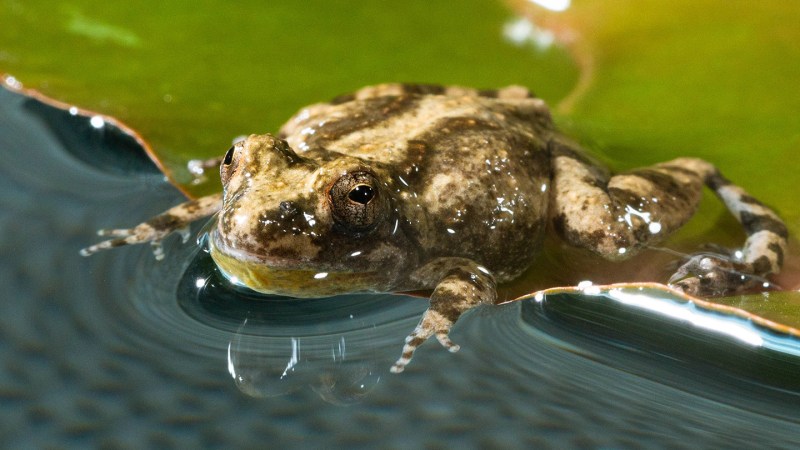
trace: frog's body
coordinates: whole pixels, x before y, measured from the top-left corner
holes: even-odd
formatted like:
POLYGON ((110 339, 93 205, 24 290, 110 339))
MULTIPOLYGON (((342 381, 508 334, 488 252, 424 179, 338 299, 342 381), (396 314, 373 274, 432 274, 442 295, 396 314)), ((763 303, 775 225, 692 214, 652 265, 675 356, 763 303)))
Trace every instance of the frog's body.
POLYGON ((627 258, 646 245, 663 239, 690 218, 700 200, 703 183, 713 188, 749 234, 740 259, 703 255, 689 259, 673 278, 674 286, 696 295, 719 294, 752 287, 764 275, 779 272, 786 247, 787 230, 776 214, 723 178, 712 165, 699 159, 682 158, 613 177, 582 154, 578 147, 555 130, 545 103, 518 86, 487 92, 459 87, 390 84, 369 87, 327 103, 306 107, 284 125, 277 137, 255 134, 233 146, 220 163, 224 192, 180 205, 133 229, 106 232, 121 237, 85 249, 84 254, 119 245, 159 240, 196 219, 219 212, 210 239, 211 256, 226 276, 260 292, 306 297, 356 291, 402 291, 433 288, 430 306, 392 370, 401 372, 417 346, 433 334, 450 350, 458 349, 446 335, 461 313, 479 304, 496 302, 495 283, 511 280, 531 265, 549 227, 572 245, 585 248, 611 260, 627 258))

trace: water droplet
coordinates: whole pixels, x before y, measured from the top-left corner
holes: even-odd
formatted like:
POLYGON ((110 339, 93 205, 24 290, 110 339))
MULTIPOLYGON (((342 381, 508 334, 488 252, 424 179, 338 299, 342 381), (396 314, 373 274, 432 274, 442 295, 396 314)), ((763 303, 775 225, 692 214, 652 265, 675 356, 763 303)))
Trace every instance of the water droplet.
POLYGON ((21 82, 20 82, 14 77, 9 75, 5 77, 4 81, 6 85, 13 89, 22 89, 23 86, 21 82))
POLYGON ((658 222, 652 222, 648 225, 648 229, 652 234, 656 234, 660 232, 662 227, 660 223, 658 222))

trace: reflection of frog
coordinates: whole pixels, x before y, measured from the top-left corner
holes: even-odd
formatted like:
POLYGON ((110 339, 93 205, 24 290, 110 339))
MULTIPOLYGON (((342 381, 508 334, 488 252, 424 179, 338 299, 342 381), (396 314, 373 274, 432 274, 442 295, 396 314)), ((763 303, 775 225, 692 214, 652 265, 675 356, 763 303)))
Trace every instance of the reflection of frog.
POLYGON ((761 283, 761 276, 780 271, 787 238, 787 228, 772 211, 721 176, 714 166, 699 159, 683 158, 614 176, 582 154, 578 146, 555 131, 546 104, 519 86, 485 92, 456 87, 390 84, 364 88, 354 94, 304 108, 284 125, 277 137, 255 134, 233 146, 220 162, 224 192, 184 203, 132 229, 104 232, 118 237, 83 250, 85 256, 103 248, 159 240, 195 220, 219 212, 209 241, 212 259, 230 279, 258 291, 304 297, 359 291, 402 291, 433 288, 429 308, 410 337, 392 371, 402 371, 416 347, 433 335, 450 351, 458 348, 448 338, 449 329, 462 313, 476 305, 496 302, 495 283, 514 279, 532 263, 548 227, 569 243, 614 261, 625 258, 671 234, 693 214, 705 184, 715 191, 748 234, 742 251, 731 257, 700 255, 690 258, 673 277, 674 286, 691 294, 711 295, 751 288, 761 283))

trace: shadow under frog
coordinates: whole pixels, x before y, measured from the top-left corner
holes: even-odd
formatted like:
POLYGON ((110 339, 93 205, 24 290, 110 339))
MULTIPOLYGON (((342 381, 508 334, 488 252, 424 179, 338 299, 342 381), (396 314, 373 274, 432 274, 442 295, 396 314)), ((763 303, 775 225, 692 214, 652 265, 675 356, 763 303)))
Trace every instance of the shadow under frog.
POLYGON ((156 258, 164 257, 158 244, 166 236, 201 218, 217 214, 209 238, 210 255, 222 273, 235 283, 260 292, 302 297, 317 297, 357 291, 398 292, 433 288, 428 309, 407 340, 392 372, 402 372, 418 346, 432 336, 452 352, 459 349, 447 335, 462 313, 478 305, 497 303, 496 284, 512 280, 533 264, 547 229, 567 243, 616 262, 666 238, 689 219, 698 205, 704 184, 714 191, 748 234, 741 250, 727 254, 700 253, 687 259, 669 280, 673 287, 695 296, 711 296, 760 288, 765 276, 780 272, 787 246, 787 228, 774 212, 723 177, 712 164, 696 158, 682 158, 613 176, 554 128, 547 105, 524 88, 515 86, 490 91, 431 85, 386 84, 364 88, 355 93, 303 108, 274 135, 252 135, 232 146, 223 158, 200 164, 207 167, 219 164, 224 192, 183 203, 131 229, 100 231, 115 238, 84 249, 82 255, 122 245, 149 242, 156 244, 156 258))

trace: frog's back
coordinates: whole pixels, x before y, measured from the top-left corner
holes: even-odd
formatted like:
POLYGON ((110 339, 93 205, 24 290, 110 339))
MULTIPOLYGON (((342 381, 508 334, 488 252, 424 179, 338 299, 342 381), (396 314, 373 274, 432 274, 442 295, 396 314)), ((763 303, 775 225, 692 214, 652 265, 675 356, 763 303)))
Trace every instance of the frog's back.
POLYGON ((470 127, 486 132, 491 128, 502 128, 505 133, 517 132, 526 133, 533 131, 540 135, 553 128, 548 108, 542 100, 534 97, 526 88, 515 86, 494 90, 480 90, 456 86, 393 84, 383 84, 363 88, 354 93, 337 97, 330 102, 311 105, 300 110, 280 130, 279 137, 286 139, 294 150, 299 153, 322 149, 392 164, 407 163, 407 154, 416 152, 415 145, 409 151, 407 143, 420 141, 437 134, 443 129, 461 132, 470 127))
POLYGON ((528 265, 544 232, 550 171, 546 147, 553 130, 549 112, 543 101, 531 95, 527 89, 517 86, 487 91, 458 87, 389 84, 364 88, 353 94, 304 108, 284 125, 280 133, 299 154, 322 159, 334 157, 338 153, 358 157, 387 169, 392 175, 392 183, 408 223, 428 257, 459 256, 473 258, 493 270, 500 279, 513 277, 528 265))

